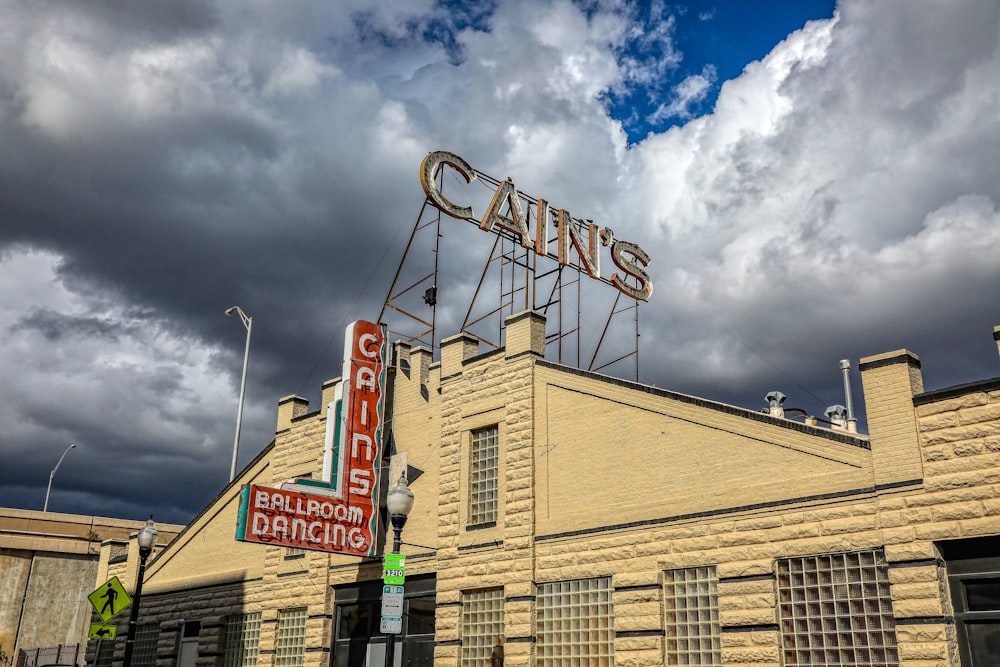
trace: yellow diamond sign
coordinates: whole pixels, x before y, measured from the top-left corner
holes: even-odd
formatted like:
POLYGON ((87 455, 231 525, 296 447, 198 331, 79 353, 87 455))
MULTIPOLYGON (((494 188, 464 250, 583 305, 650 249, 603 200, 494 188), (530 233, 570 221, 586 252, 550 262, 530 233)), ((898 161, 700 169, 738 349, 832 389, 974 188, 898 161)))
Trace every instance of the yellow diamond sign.
POLYGON ((132 600, 117 577, 113 577, 90 594, 88 598, 101 620, 106 623, 114 616, 131 605, 132 600))

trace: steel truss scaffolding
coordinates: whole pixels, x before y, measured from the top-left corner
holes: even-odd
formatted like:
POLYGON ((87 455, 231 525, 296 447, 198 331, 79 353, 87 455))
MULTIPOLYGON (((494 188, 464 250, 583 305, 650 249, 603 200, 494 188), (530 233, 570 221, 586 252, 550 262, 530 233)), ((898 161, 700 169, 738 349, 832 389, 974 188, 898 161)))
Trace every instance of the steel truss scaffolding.
MULTIPOLYGON (((506 318, 523 310, 535 310, 546 316, 546 357, 560 363, 591 371, 599 371, 631 359, 635 380, 639 379, 639 301, 622 295, 607 278, 590 276, 578 261, 561 265, 551 247, 559 240, 547 238, 544 254, 522 246, 519 235, 501 227, 489 231, 494 235, 491 251, 483 263, 459 329, 494 350, 504 346, 506 318), (584 294, 584 277, 589 285, 603 283, 603 298, 597 299, 584 294), (593 325, 599 307, 601 313, 600 334, 593 325), (618 355, 607 361, 603 357, 618 355)), ((442 252, 449 252, 444 232, 450 225, 442 225, 442 213, 426 198, 420 209, 381 310, 378 320, 389 324, 390 333, 406 343, 427 346, 436 356, 440 341, 436 333, 438 300, 443 284, 442 252), (432 254, 432 262, 427 262, 427 253, 432 254)), ((538 225, 537 200, 519 192, 529 227, 538 225)), ((495 190, 502 182, 476 169, 476 182, 495 190)), ((449 297, 460 296, 461 290, 444 290, 449 297)), ((438 185, 443 189, 443 174, 438 173, 438 185)), ((467 222, 478 227, 480 222, 470 218, 467 222)))

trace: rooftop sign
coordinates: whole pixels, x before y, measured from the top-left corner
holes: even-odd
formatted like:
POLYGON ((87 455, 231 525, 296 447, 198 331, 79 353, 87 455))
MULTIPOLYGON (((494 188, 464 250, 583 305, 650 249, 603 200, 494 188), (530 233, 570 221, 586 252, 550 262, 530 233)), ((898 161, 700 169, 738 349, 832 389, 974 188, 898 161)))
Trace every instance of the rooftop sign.
MULTIPOLYGON (((522 247, 536 254, 554 259, 561 265, 578 267, 592 278, 610 283, 624 294, 637 300, 646 300, 651 296, 653 287, 652 279, 645 268, 651 261, 650 256, 637 244, 616 239, 610 227, 601 228, 592 222, 575 219, 564 209, 552 209, 545 199, 529 200, 519 193, 509 177, 499 184, 487 209, 478 223, 482 230, 498 233, 504 231, 516 237, 522 247), (607 279, 603 278, 600 266, 600 247, 609 247, 611 259, 618 270, 607 279), (557 230, 557 251, 554 257, 548 254, 550 219, 557 230), (534 238, 529 227, 529 216, 525 215, 522 200, 536 208, 534 238)), ((477 172, 461 156, 445 151, 436 151, 427 155, 420 166, 420 180, 428 201, 442 212, 457 219, 477 221, 472 207, 454 203, 442 193, 436 181, 439 172, 445 165, 457 172, 468 184, 477 178, 477 172)))

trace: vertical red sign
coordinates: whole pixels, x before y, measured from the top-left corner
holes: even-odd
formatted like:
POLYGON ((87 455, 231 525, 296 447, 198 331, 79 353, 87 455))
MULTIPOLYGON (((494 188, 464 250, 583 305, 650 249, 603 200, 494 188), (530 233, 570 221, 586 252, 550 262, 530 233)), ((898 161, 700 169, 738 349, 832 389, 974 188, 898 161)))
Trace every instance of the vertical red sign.
POLYGON ((380 469, 382 454, 387 345, 385 325, 357 320, 347 327, 342 381, 337 391, 340 406, 328 411, 329 418, 339 414, 339 425, 328 424, 328 441, 324 443, 324 461, 323 478, 318 480, 300 478, 277 489, 254 485, 245 486, 241 492, 236 535, 237 540, 323 551, 364 557, 376 555, 379 519, 378 509, 380 469), (332 451, 327 455, 328 443, 332 444, 332 451))
POLYGON ((379 470, 381 459, 385 385, 386 379, 386 332, 385 325, 364 321, 356 321, 347 327, 345 335, 345 349, 343 375, 344 386, 340 436, 336 455, 338 459, 337 473, 333 482, 335 489, 348 507, 362 510, 367 520, 368 533, 365 538, 369 549, 360 555, 374 555, 378 525, 378 503, 379 470))

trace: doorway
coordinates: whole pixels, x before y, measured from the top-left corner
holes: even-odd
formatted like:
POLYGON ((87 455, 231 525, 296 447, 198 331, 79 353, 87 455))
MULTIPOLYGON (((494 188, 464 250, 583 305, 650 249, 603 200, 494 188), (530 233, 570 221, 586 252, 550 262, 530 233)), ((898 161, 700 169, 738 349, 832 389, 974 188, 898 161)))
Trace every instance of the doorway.
POLYGON ((966 667, 994 667, 1000 654, 1000 537, 986 537, 940 543, 945 560, 951 598, 955 614, 956 631, 962 665, 966 667))
MULTIPOLYGON (((335 588, 336 613, 334 627, 332 667, 385 667, 385 636, 380 631, 382 581, 368 581, 335 588)), ((406 579, 404 599, 402 632, 395 638, 393 667, 432 667, 433 663, 436 602, 436 576, 430 575, 406 579)))

